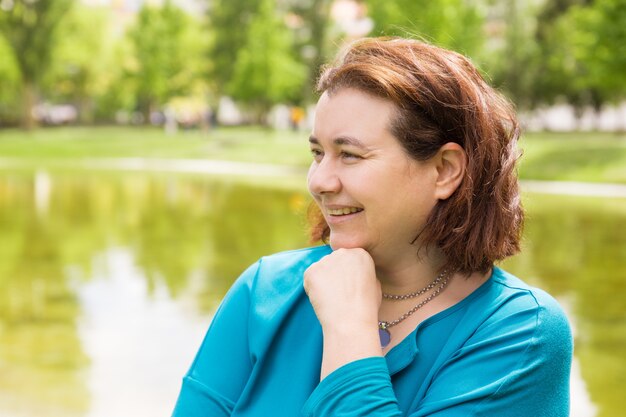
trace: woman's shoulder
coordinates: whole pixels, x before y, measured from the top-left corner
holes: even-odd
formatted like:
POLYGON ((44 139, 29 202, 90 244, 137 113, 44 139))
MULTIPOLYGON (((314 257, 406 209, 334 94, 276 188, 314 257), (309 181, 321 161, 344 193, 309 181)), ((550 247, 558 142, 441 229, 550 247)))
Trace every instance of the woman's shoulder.
POLYGON ((277 253, 260 258, 257 264, 257 281, 271 280, 275 284, 282 279, 290 281, 298 281, 301 283, 303 274, 310 265, 316 262, 331 252, 333 250, 327 245, 311 247, 286 251, 277 253))
POLYGON ((281 252, 261 257, 258 261, 248 267, 241 275, 233 287, 246 287, 248 292, 253 296, 253 300, 271 300, 275 301, 286 295, 290 295, 302 289, 303 275, 308 267, 333 251, 329 246, 325 245, 281 252))
POLYGON ((428 344, 422 343, 432 356, 436 358, 433 367, 437 370, 429 384, 428 393, 422 404, 423 415, 434 413, 443 405, 460 401, 471 409, 467 414, 496 415, 522 415, 516 412, 516 404, 532 415, 566 415, 567 397, 572 351, 572 341, 569 324, 562 308, 554 298, 544 291, 534 287, 500 268, 494 268, 491 278, 452 313, 436 329, 430 330, 428 344))
POLYGON ((492 279, 496 285, 500 287, 501 296, 516 305, 526 305, 531 308, 545 311, 555 315, 565 317, 565 313, 557 300, 547 292, 539 288, 530 285, 516 276, 500 268, 495 267, 493 272, 492 279))
POLYGON ((308 267, 332 251, 328 245, 282 252, 263 257, 249 268, 240 279, 245 281, 247 289, 247 294, 250 349, 258 356, 262 356, 277 333, 283 329, 285 321, 296 316, 299 317, 298 322, 302 325, 316 316, 312 314, 303 314, 301 309, 310 310, 310 305, 304 292, 303 283, 303 275, 308 267))
POLYGON ((492 276, 493 288, 492 309, 491 313, 484 324, 500 327, 505 331, 510 326, 514 326, 517 330, 521 330, 525 327, 528 333, 532 334, 534 338, 549 338, 563 341, 571 339, 571 331, 568 319, 560 303, 546 291, 528 284, 514 275, 496 266, 492 276))

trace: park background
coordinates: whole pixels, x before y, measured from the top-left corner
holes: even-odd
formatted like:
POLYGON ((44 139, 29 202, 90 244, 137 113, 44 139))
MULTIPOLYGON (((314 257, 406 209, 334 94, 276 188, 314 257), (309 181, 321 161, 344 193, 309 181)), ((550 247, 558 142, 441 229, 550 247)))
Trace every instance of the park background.
POLYGON ((263 254, 306 246, 306 170, 310 160, 307 141, 319 67, 348 41, 367 35, 400 35, 420 38, 467 54, 489 80, 514 102, 524 126, 520 172, 527 215, 523 253, 503 263, 505 268, 555 295, 568 314, 575 333, 575 358, 572 376, 572 417, 622 417, 626 377, 626 67, 626 0, 195 0, 163 1, 119 0, 0 0, 0 417, 84 417, 169 416, 182 379, 222 297, 239 273, 263 254))

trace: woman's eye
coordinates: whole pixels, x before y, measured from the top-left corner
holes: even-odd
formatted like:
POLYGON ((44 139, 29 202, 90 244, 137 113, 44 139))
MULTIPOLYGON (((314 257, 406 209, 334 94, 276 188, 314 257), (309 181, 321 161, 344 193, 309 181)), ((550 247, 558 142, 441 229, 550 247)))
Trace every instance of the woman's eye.
POLYGON ((361 157, 355 154, 344 151, 341 152, 341 157, 345 159, 361 159, 361 157))
POLYGON ((321 150, 317 149, 312 149, 310 150, 311 154, 315 160, 318 160, 322 158, 323 154, 323 153, 321 150))

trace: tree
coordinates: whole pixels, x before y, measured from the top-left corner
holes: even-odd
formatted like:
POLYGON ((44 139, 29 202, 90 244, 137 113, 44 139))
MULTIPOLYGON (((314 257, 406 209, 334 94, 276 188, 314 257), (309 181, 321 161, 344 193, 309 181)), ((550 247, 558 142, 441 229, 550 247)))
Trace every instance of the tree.
POLYGON ((190 92, 200 77, 200 73, 203 63, 203 37, 199 32, 200 24, 168 0, 162 7, 158 8, 145 4, 140 11, 136 25, 129 33, 130 39, 134 47, 135 62, 134 67, 130 71, 136 87, 136 94, 138 107, 145 116, 145 121, 149 122, 149 114, 159 106, 164 104, 172 97, 190 92))
POLYGON ((208 23, 211 35, 211 43, 208 50, 208 56, 212 64, 210 76, 215 82, 215 89, 218 96, 223 94, 234 72, 237 56, 248 40, 248 33, 250 25, 259 8, 260 0, 211 0, 207 13, 208 23))
POLYGON ((330 20, 330 12, 331 0, 290 0, 290 16, 295 23, 290 26, 294 33, 294 44, 296 53, 308 67, 307 82, 303 85, 302 102, 311 101, 320 68, 329 58, 329 54, 333 52, 331 46, 328 31, 330 20))
POLYGON ((579 60, 584 70, 587 85, 596 93, 597 102, 596 107, 607 102, 616 102, 624 99, 626 92, 626 24, 626 3, 622 0, 596 0, 586 6, 579 6, 572 8, 571 13, 572 21, 577 29, 570 39, 573 44, 575 57, 579 60))
POLYGON ((435 2, 428 0, 404 0, 388 1, 366 0, 369 15, 373 20, 375 25, 372 32, 376 37, 381 35, 388 36, 419 37, 444 47, 447 47, 468 55, 473 55, 480 50, 483 40, 483 16, 481 15, 480 2, 470 2, 462 0, 440 0, 435 2))
POLYGON ((94 114, 94 104, 96 99, 112 87, 113 79, 117 65, 113 61, 113 51, 116 39, 112 36, 110 23, 112 19, 107 9, 76 5, 64 18, 59 27, 59 41, 55 50, 56 58, 52 64, 51 70, 45 80, 44 87, 50 97, 74 103, 78 109, 78 115, 81 122, 92 122, 94 114))
POLYGON ((52 52, 57 41, 56 32, 57 27, 62 18, 72 6, 73 0, 13 0, 9 2, 2 2, 0 9, 0 32, 6 38, 15 58, 21 77, 22 93, 22 125, 26 128, 33 128, 37 124, 31 112, 37 100, 37 92, 43 77, 49 69, 52 58, 52 52))
POLYGON ((19 101, 20 91, 19 87, 20 81, 20 77, 19 70, 15 61, 14 55, 10 47, 4 37, 0 35, 0 125, 14 125, 19 123, 20 113, 15 107, 15 103, 19 101))
POLYGON ((567 97, 570 102, 578 102, 576 90, 577 90, 574 80, 578 78, 578 71, 577 64, 572 55, 573 51, 569 46, 570 42, 568 38, 571 34, 571 30, 564 25, 564 17, 577 0, 548 0, 543 5, 536 17, 536 25, 532 39, 536 47, 536 54, 535 63, 532 73, 528 71, 534 80, 528 89, 529 93, 530 107, 535 107, 544 104, 552 104, 561 97, 567 97))
POLYGON ((250 25, 245 46, 238 51, 232 78, 227 87, 228 92, 236 99, 240 100, 247 104, 254 113, 256 122, 264 122, 263 118, 269 111, 272 105, 280 102, 293 100, 300 94, 307 75, 307 67, 296 58, 293 53, 293 34, 285 25, 276 9, 275 0, 262 0, 258 13, 254 17, 250 25))
POLYGON ((532 80, 527 89, 531 107, 546 104, 552 104, 560 99, 565 100, 575 108, 577 114, 581 115, 584 109, 590 107, 599 110, 606 102, 616 102, 623 99, 626 92, 626 33, 623 23, 626 18, 626 9, 623 2, 608 0, 585 1, 579 0, 549 0, 537 14, 534 38, 536 56, 532 56, 535 65, 524 67, 528 78, 532 80))
POLYGON ((492 9, 494 20, 500 24, 503 28, 502 32, 498 34, 501 40, 490 52, 488 56, 488 66, 494 84, 503 90, 508 97, 521 109, 531 108, 533 104, 533 87, 536 83, 538 63, 538 47, 534 38, 538 8, 535 4, 521 0, 498 1, 492 9))

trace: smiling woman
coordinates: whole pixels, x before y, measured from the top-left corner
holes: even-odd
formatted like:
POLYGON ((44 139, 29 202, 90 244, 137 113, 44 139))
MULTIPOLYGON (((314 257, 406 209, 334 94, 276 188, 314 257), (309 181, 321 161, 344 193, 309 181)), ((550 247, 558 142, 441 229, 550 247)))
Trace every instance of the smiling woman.
MULTIPOLYGON (((316 121, 310 143, 314 159, 309 172, 309 188, 331 230, 330 245, 336 248, 363 248, 376 258, 379 269, 395 263, 402 257, 414 258, 415 248, 405 243, 414 240, 416 232, 421 229, 438 198, 433 187, 435 170, 430 169, 434 160, 422 163, 410 157, 388 129, 389 122, 394 115, 395 107, 392 101, 381 99, 353 88, 345 88, 332 95, 324 93, 317 104, 316 121)), ((454 164, 465 164, 465 156, 460 147, 449 144, 448 154, 455 159, 454 164)), ((446 198, 453 190, 449 187, 443 193, 440 197, 446 198)))
POLYGON ((308 177, 309 190, 314 199, 312 238, 330 244, 266 256, 245 271, 228 293, 215 316, 193 364, 185 378, 173 416, 425 416, 456 417, 478 415, 517 416, 567 416, 572 343, 570 329, 563 312, 553 298, 493 265, 518 251, 523 216, 515 173, 519 130, 512 108, 488 85, 464 56, 417 41, 401 39, 365 39, 351 44, 335 63, 324 70, 319 81, 320 97, 309 142, 313 159, 308 177))

